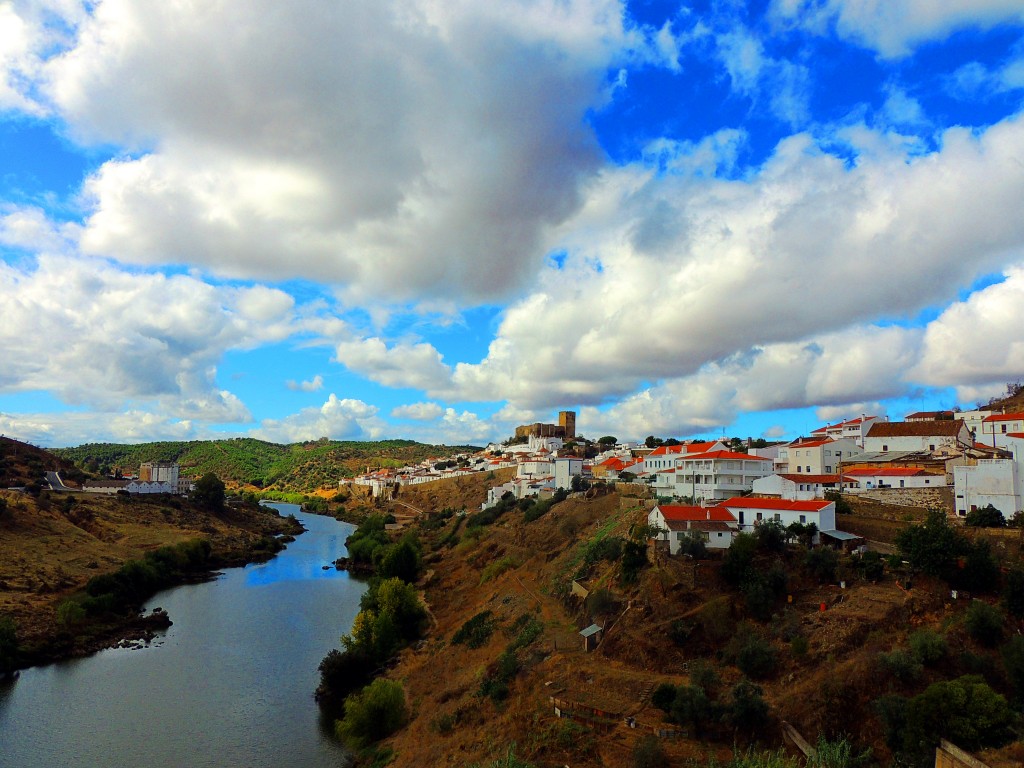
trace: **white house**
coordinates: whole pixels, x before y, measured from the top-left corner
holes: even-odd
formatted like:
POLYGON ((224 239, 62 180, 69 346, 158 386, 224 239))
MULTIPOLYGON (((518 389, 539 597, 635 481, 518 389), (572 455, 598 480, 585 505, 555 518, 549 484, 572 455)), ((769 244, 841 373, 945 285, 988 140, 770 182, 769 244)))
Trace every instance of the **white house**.
POLYGON ((675 468, 675 461, 678 457, 726 449, 725 445, 718 441, 702 441, 669 446, 663 445, 656 448, 644 457, 644 471, 650 473, 675 468))
POLYGON ((874 467, 868 468, 851 469, 843 471, 843 479, 854 485, 850 490, 854 492, 885 488, 924 488, 947 487, 946 474, 938 474, 914 467, 892 467, 886 468, 874 467))
POLYGON ((126 488, 128 481, 123 479, 119 480, 115 479, 104 479, 100 480, 82 480, 82 491, 88 493, 96 493, 114 495, 119 491, 126 488))
POLYGON ((547 452, 542 450, 541 452, 523 458, 520 462, 517 468, 517 477, 522 478, 531 478, 554 475, 554 465, 551 457, 547 452))
POLYGON ((1000 511, 1008 519, 1017 511, 1024 509, 1024 473, 1017 461, 1009 459, 988 459, 978 461, 976 465, 958 466, 954 467, 955 506, 957 515, 962 517, 971 511, 983 508, 990 504, 1000 511))
POLYGON ((973 437, 962 419, 951 421, 911 422, 880 422, 873 424, 865 439, 864 446, 865 452, 889 452, 910 451, 927 452, 940 455, 957 455, 974 444, 973 437))
POLYGON ((554 484, 555 488, 562 488, 568 490, 571 488, 572 478, 583 473, 583 459, 572 457, 560 457, 554 459, 554 484))
POLYGON ((674 505, 658 505, 653 508, 648 516, 648 524, 662 530, 654 539, 667 542, 670 554, 674 555, 679 552, 680 542, 693 533, 699 534, 709 548, 724 549, 729 547, 738 529, 736 517, 728 510, 721 507, 709 507, 674 505))
POLYGON ((812 431, 811 436, 821 438, 828 437, 834 439, 851 438, 859 447, 864 447, 864 440, 872 425, 878 421, 878 416, 862 416, 861 417, 843 421, 837 424, 826 426, 812 431))
POLYGON ((725 450, 716 450, 705 453, 681 456, 676 459, 674 496, 689 497, 707 502, 731 498, 737 494, 751 491, 753 480, 773 473, 771 460, 725 450))
POLYGON ((823 474, 819 475, 801 474, 772 474, 753 481, 752 487, 753 493, 766 496, 775 496, 789 500, 807 500, 824 498, 824 492, 828 490, 841 490, 840 478, 839 474, 823 474))
POLYGON ((128 493, 133 494, 173 494, 177 493, 177 481, 173 486, 169 482, 161 481, 153 481, 134 479, 129 482, 125 487, 128 493))
POLYGON ((836 531, 835 502, 820 500, 792 500, 744 497, 739 497, 724 501, 720 505, 730 511, 737 519, 740 529, 744 531, 753 531, 754 527, 765 520, 774 520, 786 527, 793 523, 807 524, 814 523, 821 532, 836 531))
POLYGON ((782 447, 774 463, 774 471, 779 474, 810 474, 814 475, 831 474, 838 472, 839 463, 860 452, 857 442, 851 437, 835 439, 829 437, 799 440, 782 447))
POLYGON ((977 442, 994 447, 1007 447, 1007 436, 1024 433, 1024 413, 1007 413, 1005 414, 991 414, 982 421, 980 433, 976 435, 977 442))

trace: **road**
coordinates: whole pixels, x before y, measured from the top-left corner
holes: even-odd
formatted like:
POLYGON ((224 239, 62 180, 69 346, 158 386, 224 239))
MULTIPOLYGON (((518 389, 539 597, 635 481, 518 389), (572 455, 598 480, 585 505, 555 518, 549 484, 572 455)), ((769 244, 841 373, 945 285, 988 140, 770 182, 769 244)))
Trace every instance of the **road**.
POLYGON ((63 484, 57 472, 48 471, 46 474, 46 479, 51 490, 58 491, 73 491, 78 489, 68 487, 63 484))

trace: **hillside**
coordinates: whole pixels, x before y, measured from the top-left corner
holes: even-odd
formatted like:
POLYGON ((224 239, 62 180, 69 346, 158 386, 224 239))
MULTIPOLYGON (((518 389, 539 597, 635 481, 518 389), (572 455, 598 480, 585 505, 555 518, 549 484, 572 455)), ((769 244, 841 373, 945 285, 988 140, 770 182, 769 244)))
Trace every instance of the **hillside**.
MULTIPOLYGON (((807 739, 847 737, 859 749, 871 747, 874 766, 891 764, 883 724, 873 702, 887 696, 914 696, 935 682, 978 671, 998 690, 1011 696, 998 648, 979 644, 964 627, 969 600, 952 601, 945 583, 917 575, 910 591, 899 583, 907 574, 888 570, 875 582, 848 560, 841 561, 833 578, 820 579, 804 565, 805 553, 799 546, 754 559, 768 574, 783 572, 791 599, 738 592, 724 578, 721 554, 699 561, 671 558, 648 549, 649 563, 634 582, 623 582, 624 560, 608 555, 608 540, 626 541, 647 516, 637 501, 613 495, 567 499, 530 523, 514 508, 489 525, 475 526, 472 518, 430 518, 420 527, 429 573, 422 586, 432 623, 423 643, 403 652, 387 677, 401 681, 412 710, 411 722, 383 745, 394 750, 393 767, 488 765, 514 746, 517 757, 539 768, 558 766, 624 768, 634 765, 634 749, 653 727, 678 731, 680 738, 660 740, 664 766, 706 765, 710 756, 726 762, 735 747, 787 748, 781 724, 788 721, 807 739), (665 714, 652 704, 652 693, 663 683, 706 688, 707 719, 686 729, 666 722, 665 714), (885 664, 896 664, 912 636, 925 628, 942 637, 942 658, 898 680, 885 664), (743 689, 768 706, 763 725, 748 728, 729 725, 736 691, 743 689), (606 630, 596 650, 585 652, 579 631, 594 621, 606 630), (455 640, 471 626, 487 627, 478 648, 455 640), (750 659, 753 647, 771 661, 756 669, 750 659), (587 601, 572 594, 573 579, 592 594, 587 601), (555 717, 556 705, 573 719, 555 717), (755 678, 751 689, 742 669, 755 678)), ((993 768, 1008 768, 1024 761, 1024 741, 982 755, 993 768)), ((1006 633, 1024 628, 1013 618, 1006 633)))
POLYGON ((210 541, 212 565, 237 564, 265 557, 274 550, 273 534, 295 531, 284 518, 271 511, 252 506, 230 507, 219 513, 207 512, 177 498, 109 497, 84 494, 57 494, 44 491, 37 497, 16 492, 0 491, 0 615, 15 619, 19 640, 27 659, 38 661, 91 651, 121 637, 118 627, 111 627, 109 636, 96 638, 62 636, 56 621, 57 605, 82 588, 91 577, 116 571, 121 565, 159 547, 200 539, 210 541))
POLYGON ((286 491, 313 492, 324 486, 335 487, 339 478, 354 476, 368 467, 397 467, 437 456, 446 456, 456 451, 477 449, 465 446, 458 447, 426 445, 406 440, 391 440, 371 442, 322 440, 286 445, 274 444, 250 438, 236 438, 225 440, 128 444, 94 443, 71 448, 55 449, 51 452, 90 473, 108 474, 118 470, 126 474, 137 473, 140 463, 152 461, 174 461, 180 463, 183 476, 197 477, 211 471, 229 483, 286 491))
POLYGON ((0 488, 20 487, 41 481, 47 471, 60 471, 71 480, 81 475, 71 460, 60 457, 40 448, 5 437, 0 437, 0 488))

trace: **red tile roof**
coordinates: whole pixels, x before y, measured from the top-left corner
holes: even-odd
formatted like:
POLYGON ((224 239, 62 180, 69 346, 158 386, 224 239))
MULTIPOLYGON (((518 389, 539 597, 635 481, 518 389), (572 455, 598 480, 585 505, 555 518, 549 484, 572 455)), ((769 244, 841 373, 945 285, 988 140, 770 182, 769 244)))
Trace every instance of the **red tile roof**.
POLYGON ((796 482, 805 483, 821 483, 823 484, 839 482, 839 474, 798 474, 800 473, 779 474, 780 477, 796 482))
POLYGON ((675 445, 669 446, 663 445, 656 448, 648 455, 651 456, 661 456, 676 453, 683 453, 686 446, 681 444, 679 445, 675 445))
POLYGON ((771 459, 764 458, 743 453, 739 453, 726 450, 719 450, 710 452, 680 457, 679 461, 700 460, 708 460, 712 459, 719 460, 744 460, 764 462, 771 462, 771 459))
POLYGON ((707 507, 683 505, 658 505, 654 509, 659 510, 666 521, 707 521, 736 522, 735 516, 728 510, 720 506, 716 507, 707 507))
POLYGON ((882 422, 873 424, 867 436, 871 438, 902 437, 957 436, 964 428, 964 420, 956 420, 952 421, 898 422, 882 422))
POLYGON ((798 501, 779 499, 744 497, 735 497, 721 503, 721 506, 731 508, 742 508, 767 509, 781 511, 820 511, 834 502, 819 500, 798 501))
POLYGON ((843 474, 847 477, 863 477, 886 476, 899 477, 922 476, 930 476, 935 477, 944 476, 939 473, 928 472, 922 469, 914 467, 893 467, 876 469, 872 468, 861 468, 846 470, 843 474))
POLYGON ((994 414, 987 417, 982 421, 986 422, 1013 421, 1024 420, 1024 413, 1006 413, 1002 414, 994 414))
POLYGON ((837 441, 832 438, 825 438, 823 439, 815 439, 799 441, 795 441, 787 445, 787 447, 816 447, 837 441))

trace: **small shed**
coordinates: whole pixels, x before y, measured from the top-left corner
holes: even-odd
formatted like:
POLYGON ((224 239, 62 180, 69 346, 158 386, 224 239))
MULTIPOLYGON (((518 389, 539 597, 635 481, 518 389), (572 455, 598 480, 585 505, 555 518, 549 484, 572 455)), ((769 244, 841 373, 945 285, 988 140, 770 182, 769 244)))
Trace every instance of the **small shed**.
POLYGON ((864 537, 855 534, 838 530, 828 530, 819 532, 824 538, 823 543, 833 547, 848 552, 864 542, 864 537))
POLYGON ((603 628, 594 623, 578 633, 584 638, 584 651, 594 650, 600 641, 603 628))

